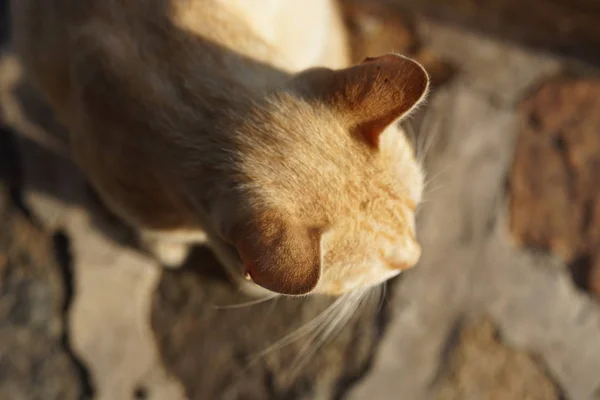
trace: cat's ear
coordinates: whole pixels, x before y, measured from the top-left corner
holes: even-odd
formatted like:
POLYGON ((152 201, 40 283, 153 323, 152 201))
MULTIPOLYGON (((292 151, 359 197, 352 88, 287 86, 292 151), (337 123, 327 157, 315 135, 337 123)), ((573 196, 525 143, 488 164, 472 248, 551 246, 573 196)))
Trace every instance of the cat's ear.
POLYGON ((295 222, 287 220, 278 214, 266 214, 256 218, 238 232, 238 237, 235 244, 247 272, 255 283, 274 292, 289 295, 302 295, 310 293, 318 284, 321 274, 321 232, 317 229, 312 229, 295 222))
POLYGON ((293 80, 293 84, 305 97, 316 99, 339 112, 343 120, 354 134, 363 139, 371 146, 376 148, 379 143, 379 137, 385 128, 407 115, 425 98, 429 85, 429 77, 424 68, 414 60, 395 54, 387 54, 379 57, 367 58, 361 63, 345 69, 333 70, 322 68, 311 69, 297 75, 293 80))

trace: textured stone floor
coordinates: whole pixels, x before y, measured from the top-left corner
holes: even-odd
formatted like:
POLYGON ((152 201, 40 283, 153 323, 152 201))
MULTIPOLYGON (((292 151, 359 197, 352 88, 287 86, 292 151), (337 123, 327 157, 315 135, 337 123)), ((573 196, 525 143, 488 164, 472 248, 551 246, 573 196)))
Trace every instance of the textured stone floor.
POLYGON ((425 255, 417 267, 365 298, 349 298, 322 314, 335 301, 325 298, 277 299, 255 304, 232 290, 220 274, 216 261, 206 249, 198 249, 182 271, 165 271, 137 250, 128 231, 101 207, 64 151, 64 134, 44 105, 22 81, 18 62, 5 46, 0 63, 0 119, 6 127, 0 130, 0 399, 210 400, 215 399, 378 399, 600 399, 600 305, 598 301, 598 191, 595 179, 600 163, 600 91, 597 70, 534 51, 421 18, 401 18, 386 10, 352 4, 347 9, 354 36, 355 58, 389 49, 415 55, 434 73, 435 87, 427 108, 412 121, 418 131, 417 144, 431 178, 419 218, 419 232, 425 255))

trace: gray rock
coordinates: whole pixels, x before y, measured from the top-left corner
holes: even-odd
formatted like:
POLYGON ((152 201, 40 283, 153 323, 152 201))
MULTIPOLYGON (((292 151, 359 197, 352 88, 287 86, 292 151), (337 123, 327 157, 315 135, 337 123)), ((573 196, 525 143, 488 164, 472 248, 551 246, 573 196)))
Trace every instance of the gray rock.
POLYGON ((16 177, 15 153, 9 154, 17 148, 11 145, 8 131, 3 129, 0 135, 0 145, 2 156, 0 164, 0 175, 4 178, 0 182, 0 398, 15 400, 81 400, 89 393, 84 372, 73 357, 66 343, 64 313, 67 308, 67 284, 62 266, 57 261, 55 243, 52 236, 36 228, 14 201, 16 177))

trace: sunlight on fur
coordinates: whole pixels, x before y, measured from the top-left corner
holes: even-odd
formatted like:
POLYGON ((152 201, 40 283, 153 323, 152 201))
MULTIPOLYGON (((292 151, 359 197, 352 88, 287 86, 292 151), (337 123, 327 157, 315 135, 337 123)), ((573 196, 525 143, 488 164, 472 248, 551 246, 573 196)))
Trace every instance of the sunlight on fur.
MULTIPOLYGON (((13 41, 29 79, 49 103, 69 133, 74 158, 106 206, 137 231, 144 247, 166 266, 177 267, 185 262, 192 244, 207 242, 238 287, 262 295, 266 292, 293 296, 319 293, 337 296, 348 293, 340 314, 348 315, 360 302, 356 296, 415 265, 422 254, 416 237, 415 214, 422 199, 424 180, 420 159, 428 146, 415 152, 399 125, 424 102, 429 88, 429 76, 419 63, 397 54, 379 54, 350 67, 345 28, 334 0, 272 0, 257 8, 255 2, 208 0, 140 0, 120 1, 88 0, 83 8, 78 0, 21 0, 12 2, 13 41)), ((345 323, 335 318, 321 327, 345 323)))

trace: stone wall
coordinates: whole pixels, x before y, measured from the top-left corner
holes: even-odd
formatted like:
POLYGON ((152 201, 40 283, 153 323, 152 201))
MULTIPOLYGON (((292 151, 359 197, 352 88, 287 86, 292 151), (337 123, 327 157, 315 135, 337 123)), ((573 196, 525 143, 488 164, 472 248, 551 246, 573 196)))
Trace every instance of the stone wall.
MULTIPOLYGON (((197 249, 181 272, 164 270, 137 250, 131 233, 102 207, 64 151, 64 132, 22 77, 19 64, 5 45, 0 62, 0 216, 0 399, 105 399, 109 400, 316 399, 600 399, 600 270, 597 256, 599 203, 595 183, 600 161, 600 92, 595 65, 568 62, 551 53, 540 53, 514 42, 496 40, 419 12, 425 3, 402 2, 411 12, 399 14, 384 6, 347 0, 345 6, 355 59, 391 50, 416 56, 432 73, 434 88, 427 107, 411 121, 417 133, 415 143, 428 172, 428 186, 417 224, 424 251, 420 265, 367 296, 338 302, 327 298, 271 299, 257 304, 235 292, 222 277, 218 264, 207 249, 197 249)), ((493 6, 464 2, 478 12, 493 6)), ((572 43, 573 49, 593 42, 572 43)), ((496 1, 498 7, 513 3, 496 1)))

